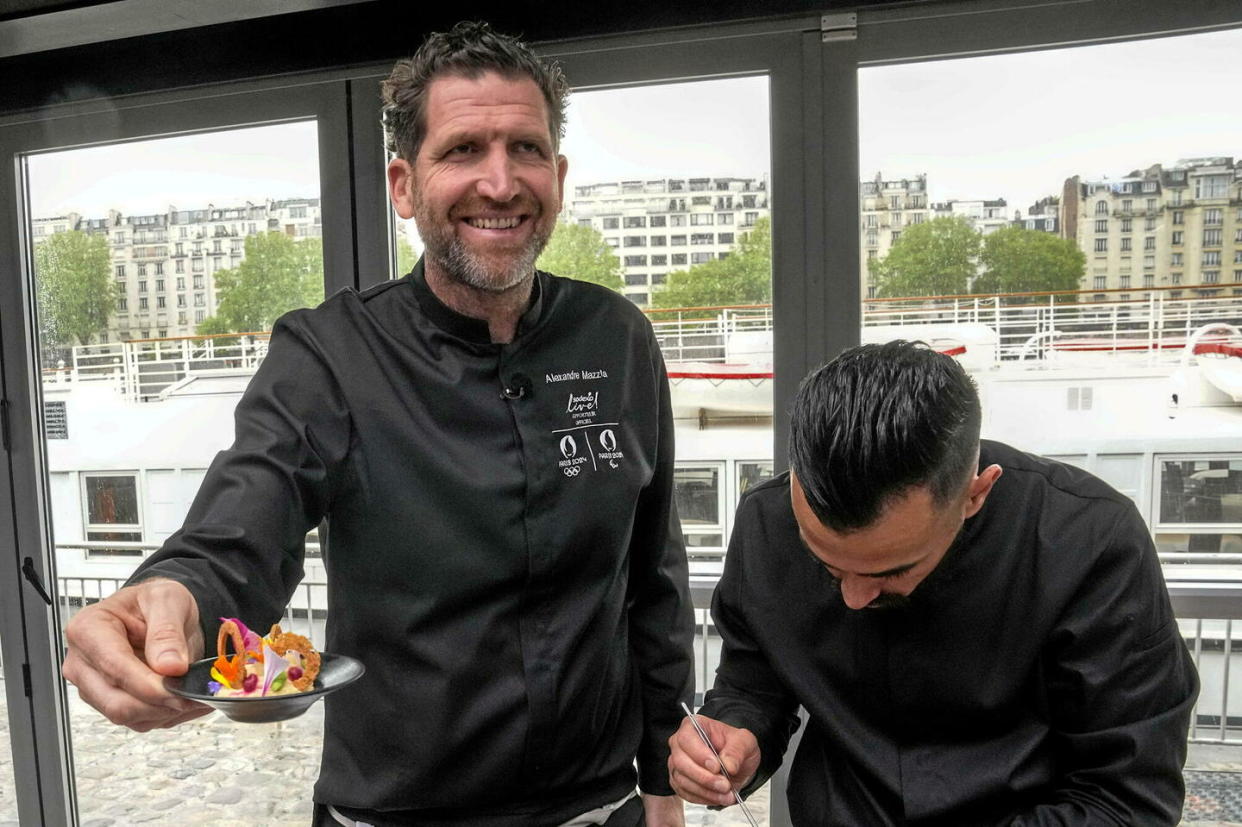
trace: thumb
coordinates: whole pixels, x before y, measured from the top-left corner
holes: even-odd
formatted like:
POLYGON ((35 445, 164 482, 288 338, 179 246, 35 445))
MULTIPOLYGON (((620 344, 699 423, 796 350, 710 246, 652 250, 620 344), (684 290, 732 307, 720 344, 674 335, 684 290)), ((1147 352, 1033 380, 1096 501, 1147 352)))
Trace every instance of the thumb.
POLYGON ((147 626, 144 653, 148 665, 157 673, 168 676, 183 675, 189 667, 188 644, 185 634, 185 611, 179 610, 176 599, 157 599, 147 605, 147 626))
POLYGON ((737 783, 744 783, 746 779, 739 778, 738 774, 742 768, 746 757, 744 745, 737 739, 731 739, 718 751, 722 763, 729 774, 737 783))

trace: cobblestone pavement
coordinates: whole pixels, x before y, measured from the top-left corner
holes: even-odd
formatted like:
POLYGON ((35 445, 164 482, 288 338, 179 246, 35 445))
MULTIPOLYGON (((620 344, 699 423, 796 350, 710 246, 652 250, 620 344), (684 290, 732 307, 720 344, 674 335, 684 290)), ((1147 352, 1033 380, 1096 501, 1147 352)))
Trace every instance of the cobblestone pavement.
MULTIPOLYGON (((162 825, 309 824, 311 811, 310 792, 318 772, 319 745, 323 719, 322 703, 315 704, 306 714, 291 721, 261 725, 232 723, 217 712, 174 729, 138 734, 112 724, 81 702, 70 688, 70 710, 80 821, 83 827, 121 827, 132 824, 162 825)), ((7 708, 3 698, 4 681, 0 678, 0 827, 17 826, 7 708)), ((692 827, 747 827, 747 822, 736 806, 719 812, 688 804, 686 823, 692 827)), ((750 798, 750 808, 761 824, 767 826, 768 792, 766 787, 750 798)))

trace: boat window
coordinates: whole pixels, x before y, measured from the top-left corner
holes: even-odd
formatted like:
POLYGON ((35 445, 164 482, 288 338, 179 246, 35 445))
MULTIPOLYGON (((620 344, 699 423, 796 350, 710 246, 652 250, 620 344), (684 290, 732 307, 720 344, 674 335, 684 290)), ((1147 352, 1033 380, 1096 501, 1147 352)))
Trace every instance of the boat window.
POLYGON ((724 544, 722 517, 723 509, 723 463, 695 465, 679 463, 675 471, 675 499, 688 554, 693 557, 707 551, 717 558, 724 544))
POLYGON ((754 462, 737 462, 737 497, 739 498, 752 487, 772 478, 774 474, 772 461, 754 462))
POLYGON ((1198 458, 1194 459, 1162 459, 1159 464, 1159 523, 1155 534, 1160 551, 1184 553, 1242 553, 1242 458, 1198 458))
POLYGON ((91 546, 91 556, 142 556, 141 548, 136 545, 104 545, 112 542, 140 544, 143 538, 142 524, 140 514, 137 474, 82 474, 82 500, 85 513, 85 535, 88 542, 102 544, 97 547, 91 546))

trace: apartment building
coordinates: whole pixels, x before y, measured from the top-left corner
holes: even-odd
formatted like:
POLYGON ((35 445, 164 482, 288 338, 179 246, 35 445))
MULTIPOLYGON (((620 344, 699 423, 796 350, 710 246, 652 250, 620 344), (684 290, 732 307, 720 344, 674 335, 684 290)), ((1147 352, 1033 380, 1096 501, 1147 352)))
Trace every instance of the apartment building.
POLYGON ((984 236, 1010 224, 1007 214, 1007 201, 1002 198, 993 200, 958 199, 932 204, 932 218, 955 217, 965 219, 972 227, 984 236))
POLYGON ((875 296, 876 286, 869 275, 868 261, 885 257, 905 228, 926 222, 932 217, 928 200, 926 174, 921 174, 911 178, 886 179, 878 171, 874 180, 860 182, 860 281, 863 294, 869 298, 875 296))
POLYGON ((625 282, 623 293, 638 306, 649 306, 652 294, 664 284, 670 272, 728 256, 741 235, 752 229, 759 218, 769 215, 769 192, 766 178, 701 177, 613 181, 577 186, 565 220, 598 230, 620 258, 625 282))
POLYGON ((1060 233, 1060 199, 1055 196, 1047 196, 1034 203, 1026 210, 1025 218, 1020 211, 1016 212, 1012 225, 1020 228, 1038 231, 1056 235, 1060 233))
POLYGON ((1186 158, 1167 168, 1158 163, 1118 179, 1084 180, 1076 176, 1064 182, 1061 217, 1065 235, 1075 240, 1088 259, 1085 289, 1102 290, 1151 287, 1187 287, 1199 296, 1218 295, 1228 289, 1232 295, 1242 295, 1242 165, 1230 157, 1186 158))
POLYGON ((116 312, 101 337, 105 341, 194 335, 197 324, 213 314, 219 302, 214 276, 218 271, 235 267, 244 259, 246 236, 276 230, 296 239, 322 236, 319 199, 287 199, 256 204, 181 210, 172 205, 166 212, 144 215, 124 215, 112 209, 106 218, 88 218, 77 214, 33 219, 33 233, 36 244, 55 233, 76 229, 108 238, 113 274, 118 291, 116 312))

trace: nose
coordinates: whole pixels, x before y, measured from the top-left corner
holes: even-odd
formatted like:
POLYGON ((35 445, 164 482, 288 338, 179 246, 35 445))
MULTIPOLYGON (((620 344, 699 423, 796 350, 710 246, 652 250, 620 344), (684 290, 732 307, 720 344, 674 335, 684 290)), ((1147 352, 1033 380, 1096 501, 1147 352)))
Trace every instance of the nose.
POLYGON ((485 197, 496 202, 509 202, 519 193, 519 187, 507 149, 499 147, 492 147, 484 161, 477 185, 478 192, 485 197))
POLYGON ((846 575, 841 582, 841 592, 843 600, 850 609, 863 609, 880 595, 882 590, 881 582, 873 578, 868 578, 846 575))

